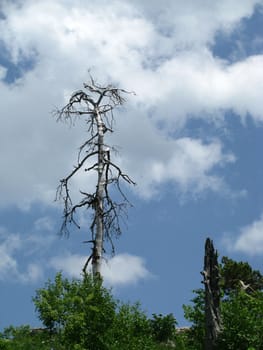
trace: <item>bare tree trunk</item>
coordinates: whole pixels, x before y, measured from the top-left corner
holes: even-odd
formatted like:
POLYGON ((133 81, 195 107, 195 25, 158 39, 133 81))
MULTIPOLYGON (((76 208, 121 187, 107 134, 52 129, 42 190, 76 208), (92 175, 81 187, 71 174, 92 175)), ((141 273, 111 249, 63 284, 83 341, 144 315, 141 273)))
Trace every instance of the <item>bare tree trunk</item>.
POLYGON ((205 244, 204 270, 202 273, 204 277, 205 293, 205 350, 212 350, 216 349, 218 336, 220 332, 221 328, 220 307, 220 298, 219 275, 219 268, 217 258, 218 257, 217 253, 214 249, 213 242, 208 237, 205 244))
POLYGON ((109 85, 105 87, 96 84, 91 76, 91 82, 84 85, 84 90, 79 90, 72 94, 67 105, 60 110, 55 111, 58 120, 69 121, 73 125, 75 120, 84 118, 85 123, 89 126, 88 131, 90 135, 86 141, 80 146, 78 156, 77 164, 67 177, 60 180, 60 184, 57 189, 57 199, 61 199, 64 203, 63 221, 61 227, 61 234, 69 234, 68 226, 73 224, 80 228, 76 214, 80 209, 91 210, 92 216, 90 228, 91 234, 91 239, 83 242, 93 244, 92 253, 87 259, 83 269, 85 275, 87 272, 88 264, 92 262, 92 275, 101 277, 101 269, 103 253, 105 252, 104 245, 105 241, 110 242, 113 253, 114 249, 112 238, 121 234, 120 219, 126 215, 126 208, 130 203, 122 191, 120 182, 123 181, 130 184, 135 184, 111 159, 111 151, 114 147, 106 146, 104 142, 104 134, 107 132, 113 132, 112 128, 113 120, 113 111, 115 107, 122 105, 125 101, 122 95, 127 91, 109 85), (74 203, 70 190, 70 181, 80 172, 90 172, 95 170, 97 173, 97 180, 96 189, 93 193, 88 193, 84 190, 79 191, 81 197, 78 201, 74 203), (114 197, 119 194, 120 200, 113 199, 110 194, 109 190, 111 186, 115 186, 114 197), (89 167, 84 168, 85 164, 89 167))
POLYGON ((98 135, 98 174, 97 189, 97 193, 96 214, 95 212, 96 220, 96 231, 93 256, 92 261, 92 268, 94 277, 95 275, 101 276, 101 268, 103 248, 103 235, 104 229, 103 224, 104 206, 103 204, 105 188, 105 174, 104 167, 105 169, 104 152, 104 131, 102 119, 99 111, 96 107, 95 113, 98 135))

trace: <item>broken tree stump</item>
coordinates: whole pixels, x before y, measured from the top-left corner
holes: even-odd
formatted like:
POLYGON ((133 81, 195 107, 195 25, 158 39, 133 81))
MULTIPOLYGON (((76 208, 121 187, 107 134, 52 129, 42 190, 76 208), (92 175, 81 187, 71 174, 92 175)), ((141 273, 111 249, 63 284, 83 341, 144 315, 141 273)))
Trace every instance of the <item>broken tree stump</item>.
POLYGON ((204 269, 202 273, 204 279, 203 282, 205 286, 205 350, 215 350, 217 346, 217 341, 221 328, 220 305, 220 290, 219 281, 220 277, 219 272, 218 258, 218 254, 215 250, 213 245, 213 241, 207 238, 205 244, 204 269))

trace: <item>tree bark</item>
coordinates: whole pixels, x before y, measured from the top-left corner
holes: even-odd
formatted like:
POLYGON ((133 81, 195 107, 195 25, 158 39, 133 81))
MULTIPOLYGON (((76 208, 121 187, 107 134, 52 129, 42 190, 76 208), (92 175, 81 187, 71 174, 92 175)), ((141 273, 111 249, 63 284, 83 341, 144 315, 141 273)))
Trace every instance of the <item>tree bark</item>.
POLYGON ((98 171, 97 190, 97 194, 96 199, 97 197, 96 210, 95 214, 96 216, 96 231, 93 255, 92 262, 92 267, 93 275, 101 276, 101 270, 103 247, 103 237, 104 227, 103 223, 104 207, 103 203, 104 199, 105 179, 105 174, 104 170, 105 166, 104 155, 104 132, 103 127, 104 125, 99 111, 96 107, 95 113, 98 135, 98 171))
POLYGON ((221 329, 220 306, 220 298, 219 275, 218 255, 213 246, 213 241, 207 238, 205 245, 204 270, 202 273, 204 277, 205 293, 205 350, 215 350, 217 347, 217 340, 221 329))

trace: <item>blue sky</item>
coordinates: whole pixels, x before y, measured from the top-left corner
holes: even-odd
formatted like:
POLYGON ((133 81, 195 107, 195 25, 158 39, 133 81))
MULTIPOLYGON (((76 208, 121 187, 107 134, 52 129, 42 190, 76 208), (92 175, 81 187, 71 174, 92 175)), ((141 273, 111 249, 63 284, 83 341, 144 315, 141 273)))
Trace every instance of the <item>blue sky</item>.
MULTIPOLYGON (((57 184, 72 168, 76 159, 78 146, 86 139, 85 128, 79 123, 73 128, 56 123, 51 113, 55 106, 63 106, 72 92, 79 89, 88 78, 89 68, 101 84, 113 82, 124 89, 136 92, 136 96, 129 96, 125 107, 116 111, 115 133, 107 141, 119 146, 120 152, 114 159, 138 184, 134 189, 124 188, 134 207, 130 209, 127 227, 123 225, 123 234, 116 242, 116 256, 108 256, 104 268, 105 284, 113 287, 114 295, 124 301, 141 301, 142 308, 149 313, 174 313, 180 325, 184 325, 182 305, 191 299, 193 289, 200 287, 205 237, 211 237, 221 256, 226 255, 234 259, 247 261, 256 269, 262 270, 263 236, 263 169, 261 151, 263 144, 263 1, 250 0, 194 1, 128 1, 36 0, 12 1, 1 1, 0 14, 0 87, 1 115, 0 145, 1 153, 0 210, 0 270, 1 306, 0 329, 11 324, 24 324, 39 325, 31 299, 37 289, 61 270, 69 277, 78 277, 90 248, 80 242, 88 239, 89 216, 81 215, 82 230, 73 229, 69 238, 60 238, 57 234, 61 222, 62 206, 54 201, 57 184)), ((85 186, 90 191, 94 185, 94 179, 81 175, 73 184, 74 189, 85 186)))

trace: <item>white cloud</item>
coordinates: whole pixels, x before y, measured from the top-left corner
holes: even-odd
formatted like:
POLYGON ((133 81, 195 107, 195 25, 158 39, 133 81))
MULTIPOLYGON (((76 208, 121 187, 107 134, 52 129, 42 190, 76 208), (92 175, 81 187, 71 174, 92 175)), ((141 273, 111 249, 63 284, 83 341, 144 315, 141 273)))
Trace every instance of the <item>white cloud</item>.
POLYGON ((135 0, 138 7, 142 9, 145 15, 150 17, 157 23, 160 30, 166 30, 167 35, 172 30, 174 40, 176 45, 183 48, 195 45, 195 46, 213 42, 216 32, 220 30, 227 33, 231 32, 242 19, 252 15, 255 5, 262 4, 262 0, 246 0, 241 2, 237 0, 223 0, 219 2, 203 0, 198 1, 192 0, 181 1, 181 0, 164 0, 160 6, 159 0, 145 1, 135 0))
POLYGON ((260 92, 263 88, 263 74, 262 69, 263 59, 263 55, 256 56, 252 56, 243 61, 238 63, 234 65, 228 69, 229 79, 229 84, 230 92, 226 99, 227 104, 232 105, 232 109, 243 118, 249 114, 253 117, 255 121, 261 122, 263 121, 262 104, 262 100, 260 100, 260 92), (235 85, 239 87, 238 89, 235 89, 235 85))
POLYGON ((0 227, 0 254, 1 258, 0 265, 0 279, 3 280, 13 278, 21 280, 20 274, 18 270, 18 266, 17 261, 15 257, 16 253, 21 249, 22 243, 20 235, 16 234, 12 234, 6 231, 4 228, 0 227))
POLYGON ((133 284, 138 282, 139 280, 147 278, 151 275, 145 266, 145 261, 140 257, 131 255, 126 253, 127 254, 119 254, 108 260, 103 266, 102 272, 105 277, 105 282, 112 286, 125 285, 133 284))
MULTIPOLYGON (((119 254, 103 262, 102 269, 102 273, 105 283, 111 286, 117 286, 128 285, 136 283, 142 279, 148 278, 150 275, 150 273, 145 266, 144 260, 140 257, 132 255, 126 253, 124 254, 119 254)), ((86 261, 87 257, 82 256, 77 254, 72 254, 68 253, 61 256, 54 257, 50 260, 50 264, 54 269, 59 270, 63 272, 69 276, 79 278, 81 274, 82 269, 86 261)))
POLYGON ((9 232, 5 227, 0 227, 0 254, 1 258, 0 265, 0 280, 11 280, 23 283, 33 283, 43 277, 45 264, 43 262, 47 253, 54 240, 54 235, 50 236, 46 234, 45 229, 38 232, 30 233, 15 233, 9 232))
MULTIPOLYGON (((175 181, 183 191, 210 189, 216 191, 224 185, 224 181, 215 173, 218 165, 225 166, 235 159, 225 152, 219 141, 208 142, 197 139, 172 139, 167 134, 184 126, 188 118, 201 118, 212 121, 225 110, 232 109, 244 118, 248 112, 256 121, 262 121, 263 101, 261 97, 263 75, 262 70, 263 56, 251 57, 241 62, 230 65, 212 56, 208 44, 212 43, 218 30, 231 31, 246 17, 251 16, 255 5, 263 1, 242 1, 226 0, 218 2, 202 1, 201 5, 194 1, 167 1, 167 7, 157 2, 137 2, 113 1, 109 3, 101 0, 93 2, 64 0, 43 2, 28 0, 17 6, 12 2, 4 1, 3 10, 7 19, 0 21, 0 35, 13 63, 17 64, 30 59, 35 62, 35 66, 11 86, 0 82, 1 114, 0 148, 5 151, 1 158, 1 206, 16 204, 21 208, 28 209, 34 200, 52 204, 59 179, 71 170, 75 160, 77 148, 84 138, 82 126, 69 129, 55 123, 49 112, 56 106, 63 106, 70 91, 80 87, 82 81, 86 79, 88 67, 99 80, 114 82, 129 90, 134 90, 137 94, 118 118, 118 134, 113 134, 113 143, 123 147, 123 157, 121 161, 134 179, 140 184, 140 193, 148 197, 153 195, 165 181, 175 181), (164 125, 162 134, 157 127, 160 122, 164 125)), ((82 175, 75 187, 85 181, 82 175)))
MULTIPOLYGON (((17 283, 34 283, 43 278, 47 271, 51 268, 59 271, 63 271, 67 276, 79 278, 82 273, 82 269, 88 257, 77 254, 72 254, 64 250, 63 246, 54 246, 59 243, 55 241, 55 234, 49 234, 49 225, 41 225, 51 221, 46 217, 37 220, 30 231, 26 233, 15 233, 9 232, 5 227, 0 227, 0 281, 14 281, 17 283), (52 257, 55 253, 57 255, 52 257)), ((145 265, 145 261, 140 257, 125 253, 127 254, 119 254, 111 258, 107 258, 103 260, 102 273, 106 284, 112 286, 128 285, 136 283, 151 276, 145 265)))
POLYGON ((44 273, 43 269, 39 264, 35 263, 32 263, 28 264, 26 271, 22 273, 19 273, 19 278, 17 279, 24 283, 34 283, 42 279, 44 275, 44 273))
POLYGON ((251 255, 259 255, 263 253, 263 213, 259 219, 260 220, 256 220, 250 224, 240 229, 238 237, 234 238, 228 236, 224 238, 223 243, 227 246, 229 250, 236 251, 251 255))
POLYGON ((17 267, 17 263, 15 259, 12 255, 15 249, 13 246, 12 242, 9 241, 12 241, 16 240, 19 238, 17 236, 13 236, 8 241, 2 242, 2 239, 3 231, 1 228, 0 235, 1 233, 0 254, 1 258, 0 265, 0 279, 3 280, 11 276, 13 276, 17 277, 18 275, 17 267))
POLYGON ((56 270, 61 271, 67 275, 71 277, 79 278, 82 272, 82 269, 84 265, 87 258, 87 257, 76 254, 72 254, 68 253, 63 255, 54 257, 50 259, 50 266, 56 270))
POLYGON ((40 231, 44 230, 50 232, 52 232, 54 229, 54 224, 51 218, 47 216, 43 216, 45 217, 38 218, 34 223, 34 228, 36 231, 40 231))
POLYGON ((0 65, 0 80, 4 79, 6 75, 7 69, 4 67, 0 65))
MULTIPOLYGON (((224 153, 223 146, 220 141, 215 139, 209 142, 204 142, 200 139, 195 139, 187 137, 175 139, 168 137, 162 137, 161 133, 150 125, 150 121, 141 116, 140 125, 136 131, 137 140, 135 145, 133 134, 130 134, 126 140, 125 157, 115 160, 120 163, 122 168, 127 170, 133 177, 136 181, 137 185, 135 189, 140 196, 149 198, 160 191, 161 185, 167 182, 177 186, 183 194, 188 192, 196 194, 200 193, 205 190, 211 190, 217 192, 226 190, 227 187, 222 178, 216 175, 215 167, 224 167, 226 164, 235 162, 235 157, 232 153, 224 153)), ((132 130, 132 118, 120 122, 120 128, 126 127, 132 130)), ((124 137, 122 132, 121 143, 124 137)))

